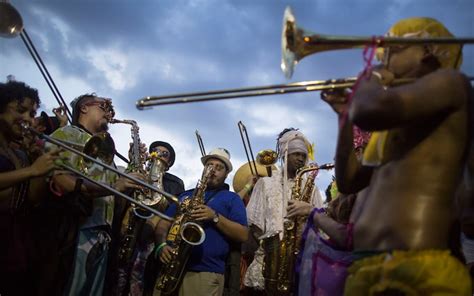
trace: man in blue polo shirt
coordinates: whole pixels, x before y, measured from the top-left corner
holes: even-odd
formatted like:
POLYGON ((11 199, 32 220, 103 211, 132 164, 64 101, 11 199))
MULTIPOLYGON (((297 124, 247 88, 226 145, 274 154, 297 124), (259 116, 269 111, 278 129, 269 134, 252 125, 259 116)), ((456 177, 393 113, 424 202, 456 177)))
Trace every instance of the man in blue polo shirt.
MULTIPOLYGON (((192 252, 186 267, 183 281, 179 289, 179 295, 222 295, 224 284, 225 263, 230 250, 230 242, 243 242, 247 240, 248 234, 246 211, 243 202, 237 194, 229 191, 229 187, 224 181, 232 170, 229 152, 221 147, 213 150, 207 155, 200 159, 205 167, 212 166, 214 170, 209 177, 204 196, 204 204, 194 209, 191 217, 201 224, 205 232, 205 239, 203 243, 193 247, 192 252)), ((156 248, 161 262, 166 263, 170 262, 172 248, 164 243, 156 248)), ((162 237, 161 241, 165 242, 171 223, 165 220, 161 220, 157 227, 162 237)), ((176 213, 177 207, 173 204, 166 210, 166 215, 173 217, 176 213)), ((194 189, 186 191, 180 195, 180 201, 192 196, 194 189)), ((155 295, 161 292, 155 289, 155 295)))

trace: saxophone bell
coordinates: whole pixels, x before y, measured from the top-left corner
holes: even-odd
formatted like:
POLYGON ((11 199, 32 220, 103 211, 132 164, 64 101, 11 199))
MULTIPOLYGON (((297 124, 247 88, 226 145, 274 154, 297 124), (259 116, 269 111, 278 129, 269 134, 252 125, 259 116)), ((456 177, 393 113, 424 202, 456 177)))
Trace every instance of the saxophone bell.
POLYGON ((188 244, 194 246, 199 245, 203 243, 206 237, 205 232, 201 225, 198 224, 194 222, 187 222, 182 225, 182 226, 180 230, 180 234, 183 241, 184 241, 188 244))

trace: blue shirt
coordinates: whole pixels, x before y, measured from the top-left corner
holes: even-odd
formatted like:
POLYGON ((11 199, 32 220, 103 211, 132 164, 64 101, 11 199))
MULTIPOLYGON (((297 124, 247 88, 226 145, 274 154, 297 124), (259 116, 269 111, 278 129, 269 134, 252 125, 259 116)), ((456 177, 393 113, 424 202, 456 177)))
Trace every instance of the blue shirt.
MULTIPOLYGON (((202 225, 206 235, 204 242, 200 245, 194 246, 186 269, 190 271, 209 272, 224 274, 225 270, 225 264, 229 251, 229 239, 221 232, 220 232, 212 221, 205 221, 202 225)), ((206 205, 217 212, 221 216, 245 226, 247 226, 247 222, 246 211, 243 203, 239 196, 233 192, 230 192, 227 183, 215 190, 207 190, 205 193, 205 201, 206 205)), ((176 214, 176 204, 172 204, 166 211, 166 215, 173 216, 176 214)), ((179 197, 180 202, 186 198, 192 196, 193 189, 183 192, 179 197)))

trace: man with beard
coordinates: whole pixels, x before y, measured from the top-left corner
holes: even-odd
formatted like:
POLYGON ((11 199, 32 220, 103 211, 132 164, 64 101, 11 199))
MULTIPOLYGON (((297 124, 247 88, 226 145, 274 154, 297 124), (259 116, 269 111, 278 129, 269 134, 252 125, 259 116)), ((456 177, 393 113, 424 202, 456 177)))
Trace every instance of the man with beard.
MULTIPOLYGON (((202 157, 201 159, 206 171, 210 166, 214 169, 208 180, 204 195, 204 203, 191 210, 191 219, 201 224, 205 232, 205 239, 203 243, 192 248, 191 255, 185 270, 184 278, 179 288, 179 295, 223 295, 224 283, 225 262, 230 249, 230 242, 244 242, 248 239, 247 219, 243 202, 237 194, 229 191, 229 187, 224 181, 232 170, 232 165, 230 161, 230 155, 226 149, 218 148, 213 150, 207 155, 202 157)), ((168 264, 172 258, 172 247, 168 245, 171 235, 178 235, 172 231, 168 232, 172 223, 162 219, 157 226, 161 235, 161 244, 157 246, 155 252, 163 263, 168 264)), ((180 203, 192 196, 196 188, 180 194, 180 203)), ((165 213, 170 216, 174 216, 177 212, 176 204, 172 204, 165 213)), ((161 293, 155 285, 155 296, 161 293)))
POLYGON ((30 295, 35 293, 31 284, 33 279, 31 258, 28 254, 31 241, 31 230, 27 224, 29 206, 27 198, 30 180, 36 177, 43 176, 54 167, 54 161, 57 156, 58 150, 41 155, 31 166, 24 151, 11 148, 11 142, 22 141, 24 131, 22 124, 32 125, 40 101, 37 90, 32 88, 21 82, 11 81, 7 83, 0 83, 0 235, 2 239, 0 246, 0 295, 30 295))
MULTIPOLYGON (((81 178, 67 171, 58 171, 53 172, 51 188, 61 199, 70 205, 67 214, 70 219, 70 231, 64 231, 69 235, 62 250, 58 256, 64 256, 62 276, 70 276, 66 290, 67 295, 101 295, 103 291, 114 206, 114 197, 108 191, 81 178), (68 263, 73 265, 73 270, 67 270, 68 263), (70 261, 74 253, 74 261, 70 261)), ((70 143, 77 149, 96 156, 98 160, 110 165, 113 159, 115 149, 113 141, 107 132, 108 124, 114 113, 111 100, 99 97, 94 94, 86 94, 78 97, 71 104, 73 110, 72 119, 72 124, 56 130, 51 137, 70 143)), ((128 189, 139 189, 140 186, 125 178, 117 178, 116 174, 96 164, 90 164, 79 156, 69 152, 65 152, 60 156, 67 159, 66 164, 84 172, 93 179, 114 187, 117 190, 122 192, 128 189)), ((141 177, 137 174, 130 173, 135 177, 141 177)))
POLYGON ((259 179, 254 187, 250 201, 247 208, 248 221, 253 235, 256 240, 263 240, 263 244, 256 250, 254 258, 247 271, 245 278, 245 285, 253 290, 253 294, 267 292, 270 296, 277 291, 272 291, 276 279, 263 275, 263 263, 267 270, 271 269, 270 265, 277 263, 272 261, 269 252, 265 250, 265 243, 279 236, 278 242, 282 238, 284 219, 308 215, 314 207, 322 207, 323 203, 318 189, 315 185, 309 202, 291 200, 291 194, 294 184, 297 170, 308 164, 308 160, 313 158, 313 150, 312 146, 303 133, 293 128, 289 128, 282 131, 278 138, 278 154, 282 164, 281 169, 270 177, 264 177, 259 179))
MULTIPOLYGON (((161 218, 155 215, 145 220, 137 217, 132 217, 135 222, 130 224, 131 215, 135 215, 132 207, 124 200, 116 201, 116 215, 120 224, 120 242, 124 237, 127 232, 128 226, 134 225, 137 240, 134 246, 134 252, 130 261, 119 267, 118 272, 113 263, 110 267, 115 271, 109 273, 108 277, 118 273, 118 284, 112 284, 116 289, 118 295, 143 295, 145 286, 147 290, 152 290, 153 286, 152 282, 156 273, 155 269, 159 260, 153 255, 149 256, 153 251, 155 244, 155 228, 161 218)), ((153 185, 173 195, 177 196, 184 191, 184 183, 180 178, 168 172, 175 162, 176 156, 175 150, 168 142, 160 141, 155 141, 149 147, 148 177, 153 181, 153 185)), ((163 213, 168 207, 168 203, 167 199, 157 193, 153 193, 153 198, 158 202, 151 207, 163 213)), ((114 257, 116 252, 113 251, 114 257)))

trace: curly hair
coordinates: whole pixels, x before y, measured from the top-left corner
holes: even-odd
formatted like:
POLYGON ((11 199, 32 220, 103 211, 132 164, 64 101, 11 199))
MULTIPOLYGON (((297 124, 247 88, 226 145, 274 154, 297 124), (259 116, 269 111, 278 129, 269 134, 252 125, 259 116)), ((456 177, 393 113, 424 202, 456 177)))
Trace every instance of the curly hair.
POLYGON ((0 113, 5 112, 7 106, 11 101, 16 101, 20 104, 27 98, 31 99, 35 104, 40 105, 41 103, 37 89, 32 88, 23 82, 15 81, 10 81, 6 83, 0 83, 0 113))

